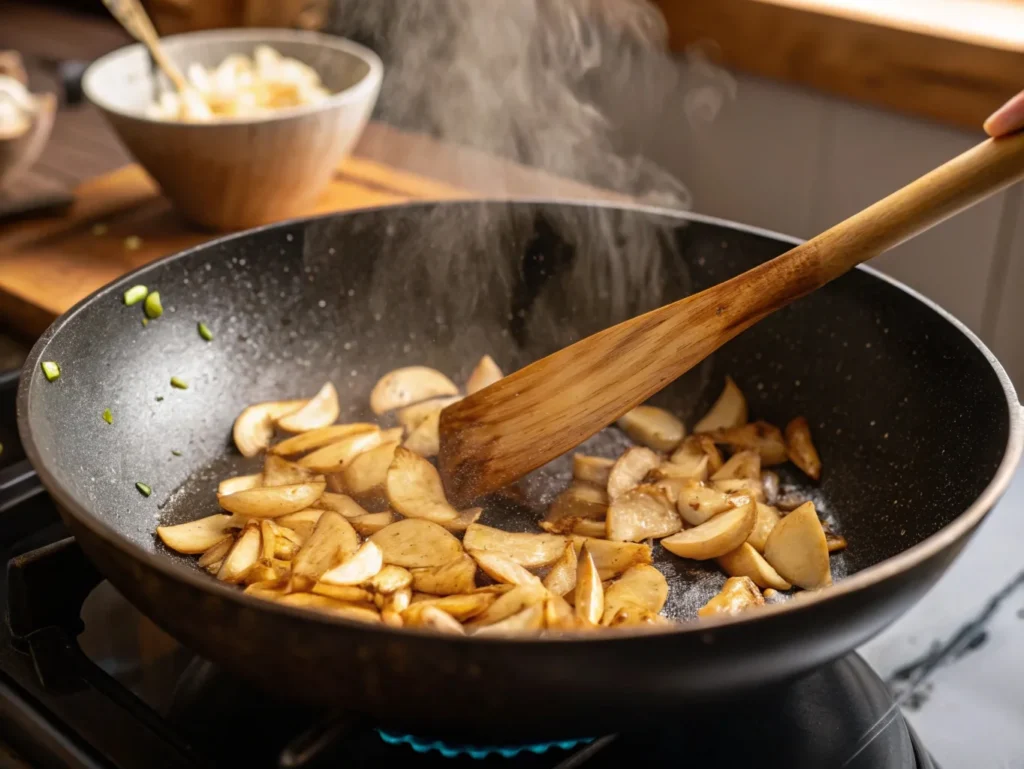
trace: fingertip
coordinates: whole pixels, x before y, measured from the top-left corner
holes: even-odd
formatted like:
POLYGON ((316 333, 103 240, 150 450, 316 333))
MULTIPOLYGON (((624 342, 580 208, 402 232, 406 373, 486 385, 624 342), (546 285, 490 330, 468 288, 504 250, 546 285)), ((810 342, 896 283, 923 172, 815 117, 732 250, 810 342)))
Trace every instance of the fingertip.
POLYGON ((1008 101, 985 120, 983 127, 987 134, 993 137, 1000 137, 1024 128, 1024 91, 1008 101))

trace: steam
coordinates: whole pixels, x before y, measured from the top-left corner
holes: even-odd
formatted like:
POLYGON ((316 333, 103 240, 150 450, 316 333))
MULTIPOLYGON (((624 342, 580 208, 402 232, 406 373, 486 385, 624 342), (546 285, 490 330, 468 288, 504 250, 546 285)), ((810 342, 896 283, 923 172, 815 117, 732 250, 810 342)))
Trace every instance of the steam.
MULTIPOLYGON (((333 30, 370 45, 383 56, 386 71, 377 117, 397 126, 578 182, 569 194, 687 209, 692 201, 684 185, 623 141, 623 124, 662 127, 667 105, 678 103, 689 121, 711 120, 729 93, 729 80, 701 59, 679 60, 667 53, 664 19, 648 0, 336 0, 333 30)), ((370 293, 379 306, 403 292, 408 302, 422 297, 432 315, 454 324, 470 319, 480 326, 484 315, 503 328, 518 314, 522 319, 521 333, 546 347, 559 346, 663 302, 668 282, 677 296, 690 290, 687 275, 666 276, 667 264, 678 274, 674 230, 679 223, 599 206, 564 207, 538 214, 524 207, 453 207, 436 208, 426 223, 420 215, 396 216, 389 245, 377 258, 388 264, 370 293), (527 307, 516 306, 515 287, 522 283, 523 255, 535 241, 538 228, 563 245, 535 255, 551 267, 539 271, 548 277, 527 307), (402 280, 405 292, 390 284, 402 280)), ((502 165, 487 165, 489 190, 500 196, 516 189, 502 165)), ((566 197, 566 193, 554 185, 534 194, 566 197)), ((480 154, 466 153, 469 164, 480 154)))
POLYGON ((691 199, 683 185, 641 155, 623 152, 613 142, 618 127, 601 101, 628 94, 631 120, 657 119, 678 87, 685 68, 666 52, 664 23, 656 8, 646 0, 340 0, 335 24, 346 34, 371 41, 385 57, 386 73, 381 99, 381 115, 387 121, 564 177, 653 203, 688 208, 691 199), (646 115, 635 115, 638 106, 646 115))

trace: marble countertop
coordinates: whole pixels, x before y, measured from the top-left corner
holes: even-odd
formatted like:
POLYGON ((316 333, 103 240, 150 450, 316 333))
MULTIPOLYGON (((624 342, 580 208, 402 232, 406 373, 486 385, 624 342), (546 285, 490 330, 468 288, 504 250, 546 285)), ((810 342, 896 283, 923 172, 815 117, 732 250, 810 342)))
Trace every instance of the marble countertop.
POLYGON ((880 635, 862 647, 859 651, 886 681, 901 702, 904 713, 942 769, 1024 769, 1024 469, 1019 469, 1011 487, 943 578, 916 606, 880 635))

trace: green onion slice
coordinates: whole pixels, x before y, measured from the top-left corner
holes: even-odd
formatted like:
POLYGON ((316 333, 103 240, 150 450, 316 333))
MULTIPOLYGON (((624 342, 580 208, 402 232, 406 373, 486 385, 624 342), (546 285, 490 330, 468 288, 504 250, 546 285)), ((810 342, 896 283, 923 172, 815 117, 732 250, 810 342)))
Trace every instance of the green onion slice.
POLYGON ((183 380, 178 377, 174 376, 170 378, 170 385, 175 388, 184 390, 188 388, 188 384, 183 380))
POLYGON ((155 319, 161 316, 163 312, 159 291, 153 291, 146 296, 144 304, 144 311, 147 317, 151 319, 155 319))
POLYGON ((204 322, 199 322, 197 326, 198 332, 203 339, 207 341, 212 341, 214 335, 204 322))
POLYGON ((42 370, 47 380, 52 382, 58 379, 61 373, 59 365, 53 361, 42 361, 41 366, 42 370))
POLYGON ((130 306, 134 305, 146 298, 149 292, 147 287, 143 285, 135 285, 125 291, 123 297, 125 305, 130 306))
POLYGON ((111 410, 108 408, 103 411, 102 418, 109 424, 113 424, 113 416, 111 410))
POLYGON ((148 497, 153 493, 151 487, 144 483, 140 482, 136 482, 135 486, 138 490, 143 496, 148 497))

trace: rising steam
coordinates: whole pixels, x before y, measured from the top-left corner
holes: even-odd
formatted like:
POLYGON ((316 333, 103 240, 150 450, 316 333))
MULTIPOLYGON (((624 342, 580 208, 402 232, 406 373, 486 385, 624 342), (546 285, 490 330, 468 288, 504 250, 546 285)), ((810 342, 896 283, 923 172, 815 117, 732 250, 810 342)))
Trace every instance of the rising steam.
MULTIPOLYGON (((666 105, 677 99, 686 115, 704 120, 714 115, 730 85, 721 73, 703 63, 675 59, 667 52, 665 25, 655 6, 646 0, 335 0, 333 31, 369 44, 383 56, 386 73, 377 116, 390 123, 606 191, 601 196, 688 209, 691 197, 679 180, 621 142, 622 122, 662 127, 666 105)), ((676 296, 690 288, 674 257, 674 224, 609 208, 583 206, 544 212, 540 226, 535 211, 521 208, 438 208, 426 223, 421 215, 409 215, 406 228, 397 214, 389 245, 377 257, 384 266, 378 280, 393 283, 370 292, 374 297, 395 296, 394 280, 405 281, 409 301, 428 301, 430 314, 485 325, 482 315, 503 327, 518 313, 526 336, 542 337, 541 346, 563 345, 593 331, 664 302, 667 283, 676 296), (522 259, 540 227, 565 245, 537 255, 551 264, 536 300, 517 307, 514 287, 522 284, 522 259), (667 264, 676 263, 670 280, 666 275, 667 264)), ((489 190, 499 194, 513 190, 494 165, 487 169, 489 190)), ((540 190, 533 194, 559 196, 558 189, 540 190)))
POLYGON ((619 126, 613 109, 629 109, 631 120, 658 119, 664 106, 677 90, 685 67, 666 52, 664 21, 649 0, 338 0, 336 26, 346 34, 370 41, 385 57, 386 73, 379 111, 387 121, 605 189, 665 205, 688 207, 690 198, 682 184, 639 154, 626 154, 614 145, 619 126))

